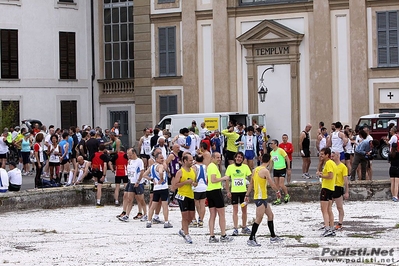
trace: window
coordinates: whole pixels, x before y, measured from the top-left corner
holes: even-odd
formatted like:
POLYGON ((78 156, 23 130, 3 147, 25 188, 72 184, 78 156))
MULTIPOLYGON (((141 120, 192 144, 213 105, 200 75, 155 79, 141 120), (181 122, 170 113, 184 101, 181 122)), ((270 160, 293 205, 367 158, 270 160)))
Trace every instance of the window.
POLYGON ((167 115, 177 114, 177 95, 168 95, 166 96, 159 96, 160 102, 160 119, 167 115))
POLYGON ((175 37, 176 27, 167 27, 163 28, 159 28, 159 76, 176 76, 176 39, 175 37))
POLYGON ((58 2, 63 3, 74 3, 74 0, 58 0, 58 2))
POLYGON ((134 78, 134 46, 133 1, 119 0, 112 0, 112 4, 110 0, 104 0, 104 41, 105 75, 105 79, 134 78))
POLYGON ((69 129, 70 126, 77 126, 77 102, 76 100, 72 100, 70 101, 61 101, 61 128, 64 129, 69 129))
POLYGON ((377 12, 377 28, 378 56, 378 67, 386 67, 399 66, 399 56, 398 52, 399 40, 399 36, 398 32, 399 26, 399 11, 390 11, 386 12, 377 12))
POLYGON ((1 101, 1 125, 0 123, 1 128, 15 126, 19 125, 20 120, 19 117, 20 113, 19 112, 19 101, 18 101, 5 100, 1 101))
POLYGON ((59 49, 60 71, 60 79, 76 79, 76 59, 75 36, 75 32, 59 32, 59 49))
POLYGON ((169 3, 173 3, 176 1, 174 0, 158 0, 158 4, 169 3))
POLYGON ((298 2, 307 2, 311 0, 238 0, 240 1, 240 5, 258 5, 275 4, 293 3, 298 2))
POLYGON ((18 79, 18 30, 0 29, 0 39, 1 43, 0 48, 0 55, 1 65, 0 67, 1 71, 1 78, 18 79))

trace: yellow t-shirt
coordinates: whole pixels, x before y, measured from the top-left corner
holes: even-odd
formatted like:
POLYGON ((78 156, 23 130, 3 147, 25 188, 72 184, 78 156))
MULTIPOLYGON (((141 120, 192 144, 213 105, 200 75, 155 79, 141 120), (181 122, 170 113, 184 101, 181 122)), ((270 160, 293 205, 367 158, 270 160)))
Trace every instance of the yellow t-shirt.
POLYGON ((251 171, 248 166, 249 165, 243 164, 241 166, 237 166, 234 164, 230 164, 226 170, 226 171, 225 175, 230 177, 231 179, 231 192, 235 193, 238 192, 246 192, 247 190, 246 183, 247 185, 247 181, 246 177, 251 175, 251 171))
POLYGON ((260 166, 255 168, 254 173, 252 178, 253 178, 254 195, 254 199, 267 199, 267 179, 265 178, 261 178, 259 175, 260 170, 264 169, 266 167, 260 166))
POLYGON ((322 181, 322 188, 325 188, 330 190, 333 191, 335 190, 335 185, 337 169, 335 162, 330 159, 325 163, 325 165, 322 172, 323 176, 329 175, 327 174, 331 172, 333 173, 333 179, 327 179, 323 178, 322 181))
POLYGON ((239 134, 233 131, 234 132, 229 132, 228 129, 224 129, 226 130, 222 130, 221 133, 225 136, 227 140, 227 144, 226 148, 227 150, 235 153, 238 151, 238 147, 235 143, 236 141, 240 136, 239 134))
POLYGON ((208 185, 207 187, 207 191, 210 191, 223 188, 222 187, 222 183, 220 182, 212 183, 211 179, 211 175, 215 174, 217 178, 220 178, 221 176, 219 169, 216 164, 212 163, 210 163, 207 167, 207 181, 208 185))
POLYGON ((337 165, 337 170, 335 186, 344 187, 344 177, 348 176, 348 170, 345 164, 341 163, 337 165))
MULTIPOLYGON (((186 184, 179 188, 178 189, 178 194, 185 197, 192 199, 194 199, 194 193, 191 184, 186 184)), ((183 168, 181 168, 182 174, 180 181, 181 182, 187 181, 189 179, 195 181, 196 177, 195 171, 194 171, 191 167, 189 172, 187 171, 183 168)))

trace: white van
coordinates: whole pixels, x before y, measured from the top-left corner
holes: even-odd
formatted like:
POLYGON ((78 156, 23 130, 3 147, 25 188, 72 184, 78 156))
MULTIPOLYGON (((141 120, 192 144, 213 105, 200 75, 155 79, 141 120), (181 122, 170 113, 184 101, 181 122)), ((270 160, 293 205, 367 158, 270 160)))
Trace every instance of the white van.
POLYGON ((224 113, 190 113, 182 114, 168 115, 162 118, 158 125, 160 129, 168 129, 171 133, 172 136, 178 135, 181 128, 190 128, 193 120, 195 120, 199 129, 201 124, 201 123, 205 122, 206 127, 209 131, 220 130, 226 129, 229 121, 233 120, 244 125, 248 126, 252 125, 252 121, 255 120, 258 125, 262 125, 266 127, 265 114, 252 114, 229 112, 224 113))

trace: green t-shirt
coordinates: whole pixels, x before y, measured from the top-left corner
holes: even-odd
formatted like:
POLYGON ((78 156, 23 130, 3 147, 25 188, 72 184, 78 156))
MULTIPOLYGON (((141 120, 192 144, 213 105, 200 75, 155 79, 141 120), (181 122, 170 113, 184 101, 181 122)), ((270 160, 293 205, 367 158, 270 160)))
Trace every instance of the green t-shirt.
POLYGON ((241 166, 237 166, 234 164, 230 164, 226 170, 226 176, 229 176, 231 179, 231 191, 232 193, 237 192, 246 192, 247 190, 247 186, 246 188, 247 181, 246 177, 251 175, 251 171, 248 166, 249 165, 243 164, 241 166))
POLYGON ((207 191, 210 191, 223 188, 222 187, 222 183, 220 182, 212 183, 211 179, 211 175, 215 174, 217 178, 221 178, 221 174, 219 170, 219 169, 215 163, 210 163, 207 167, 207 183, 208 183, 207 187, 207 191))
POLYGON ((273 167, 275 170, 279 170, 287 168, 286 167, 286 163, 285 158, 287 155, 287 154, 283 149, 279 148, 278 147, 276 151, 273 150, 270 152, 271 158, 273 161, 273 167))
POLYGON ((234 132, 229 132, 228 129, 224 129, 226 130, 222 130, 221 133, 225 136, 227 140, 227 144, 226 148, 228 151, 236 153, 238 150, 238 145, 237 147, 235 143, 236 141, 240 136, 239 134, 233 131, 234 132))

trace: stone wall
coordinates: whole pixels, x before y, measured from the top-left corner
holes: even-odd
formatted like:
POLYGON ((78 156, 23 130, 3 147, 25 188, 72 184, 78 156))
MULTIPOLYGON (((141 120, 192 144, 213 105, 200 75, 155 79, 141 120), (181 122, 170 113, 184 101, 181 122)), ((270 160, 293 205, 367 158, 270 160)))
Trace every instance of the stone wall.
MULTIPOLYGON (((0 194, 0 213, 20 210, 35 209, 50 209, 68 207, 72 207, 84 205, 95 205, 96 192, 93 189, 93 185, 82 185, 84 186, 27 190, 19 192, 9 192, 0 194)), ((390 181, 358 181, 350 184, 350 195, 349 200, 356 200, 360 201, 371 200, 391 200, 390 181)), ((316 182, 299 182, 287 186, 291 197, 291 201, 307 202, 319 200, 320 187, 320 183, 316 182)), ((114 185, 108 184, 104 184, 102 194, 102 202, 110 205, 114 205, 114 185)), ((275 193, 271 190, 269 190, 269 200, 275 200, 275 193)), ((147 203, 149 199, 149 193, 146 189, 145 195, 147 203)), ((119 199, 122 203, 123 191, 121 188, 119 199)), ((224 193, 226 204, 230 203, 225 193, 224 193)))

